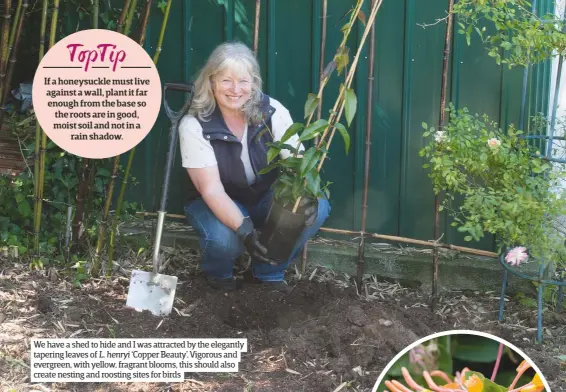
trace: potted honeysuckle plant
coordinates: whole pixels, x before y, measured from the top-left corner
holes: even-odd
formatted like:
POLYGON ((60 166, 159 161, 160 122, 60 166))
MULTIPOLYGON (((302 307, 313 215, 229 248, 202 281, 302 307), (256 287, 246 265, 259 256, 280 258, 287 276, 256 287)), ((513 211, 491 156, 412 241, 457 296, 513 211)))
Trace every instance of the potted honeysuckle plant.
POLYGON ((526 134, 512 125, 505 131, 500 128, 486 116, 473 115, 465 108, 456 111, 452 105, 449 110, 450 120, 441 132, 423 122, 425 130, 423 136, 430 141, 419 152, 428 162, 422 166, 429 169, 435 193, 444 191, 446 196, 440 209, 446 209, 454 220, 452 224, 460 232, 465 234, 465 241, 478 241, 487 233, 494 235, 498 243, 499 251, 507 253, 505 260, 512 265, 519 265, 531 256, 536 260, 554 261, 555 266, 566 264, 566 248, 564 244, 564 229, 558 219, 566 214, 566 199, 561 185, 566 178, 564 165, 550 162, 543 157, 537 145, 529 141, 526 134), (454 201, 457 196, 463 200, 456 208, 454 201))
POLYGON ((348 22, 341 28, 343 39, 333 59, 326 67, 321 78, 318 94, 309 93, 304 106, 304 122, 296 122, 289 127, 280 141, 272 143, 268 152, 269 165, 261 173, 266 173, 275 169, 279 170, 279 176, 273 186, 274 201, 262 233, 260 240, 268 248, 268 256, 275 259, 285 260, 289 257, 306 224, 302 210, 317 205, 318 198, 329 197, 329 182, 323 183, 320 174, 321 169, 336 131, 342 136, 347 154, 350 146, 350 137, 347 127, 351 126, 357 107, 357 100, 355 92, 351 87, 361 50, 381 3, 376 1, 367 20, 361 9, 365 0, 358 0, 354 8, 349 11, 350 16, 348 22), (335 70, 338 76, 344 75, 345 81, 341 83, 338 96, 328 118, 313 119, 321 100, 324 89, 335 70), (365 30, 357 52, 351 63, 349 52, 346 42, 358 20, 365 25, 365 30), (302 152, 299 147, 301 143, 311 142, 315 138, 319 140, 302 152), (299 145, 288 145, 289 138, 298 134, 299 145), (280 154, 283 149, 292 152, 290 157, 282 160, 280 154), (346 118, 346 125, 341 122, 343 112, 346 118))

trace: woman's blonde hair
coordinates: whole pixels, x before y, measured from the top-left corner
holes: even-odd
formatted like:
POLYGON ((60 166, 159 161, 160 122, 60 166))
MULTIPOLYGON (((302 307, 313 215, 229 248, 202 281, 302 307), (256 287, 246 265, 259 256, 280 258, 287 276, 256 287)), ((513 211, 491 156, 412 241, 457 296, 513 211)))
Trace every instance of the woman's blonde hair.
POLYGON ((258 62, 253 52, 245 45, 239 42, 226 42, 216 47, 209 57, 206 63, 199 72, 194 84, 194 93, 192 105, 189 113, 203 121, 208 121, 210 116, 214 111, 216 107, 216 102, 212 88, 213 79, 215 75, 222 72, 227 69, 232 69, 237 72, 246 71, 252 76, 250 99, 241 107, 246 119, 255 122, 261 121, 262 116, 259 105, 262 99, 263 94, 262 89, 262 81, 258 62))

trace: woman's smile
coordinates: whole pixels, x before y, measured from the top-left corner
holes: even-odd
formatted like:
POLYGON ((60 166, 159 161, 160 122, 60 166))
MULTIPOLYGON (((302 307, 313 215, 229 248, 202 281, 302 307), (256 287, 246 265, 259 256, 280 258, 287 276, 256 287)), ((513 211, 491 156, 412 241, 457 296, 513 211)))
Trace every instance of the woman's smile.
POLYGON ((232 110, 240 109, 249 98, 250 98, 252 90, 251 85, 252 76, 247 72, 236 72, 229 70, 216 76, 214 92, 218 105, 225 109, 232 110))

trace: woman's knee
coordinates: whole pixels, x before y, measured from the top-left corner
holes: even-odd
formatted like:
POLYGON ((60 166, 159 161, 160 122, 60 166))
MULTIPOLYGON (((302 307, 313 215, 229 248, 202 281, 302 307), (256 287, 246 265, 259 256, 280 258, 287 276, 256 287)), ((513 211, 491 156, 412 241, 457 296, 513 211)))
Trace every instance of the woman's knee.
POLYGON ((214 252, 222 254, 225 258, 233 258, 237 257, 243 253, 244 249, 242 242, 235 232, 230 229, 221 222, 219 222, 210 224, 207 228, 208 235, 204 240, 208 252, 214 252))
POLYGON ((243 245, 236 233, 221 222, 208 207, 205 203, 197 200, 186 207, 185 211, 190 224, 200 237, 201 246, 208 252, 222 253, 226 257, 236 257, 243 252, 243 245))

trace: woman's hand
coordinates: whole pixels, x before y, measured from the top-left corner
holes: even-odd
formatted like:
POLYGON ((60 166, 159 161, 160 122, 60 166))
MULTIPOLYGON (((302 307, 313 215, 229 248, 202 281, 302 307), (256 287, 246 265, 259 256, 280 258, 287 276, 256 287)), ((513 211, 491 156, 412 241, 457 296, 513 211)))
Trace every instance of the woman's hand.
POLYGON ((277 265, 278 263, 272 260, 267 257, 267 250, 259 241, 259 236, 257 232, 254 227, 253 223, 250 217, 245 217, 243 221, 241 226, 237 229, 236 233, 242 240, 246 249, 252 258, 259 261, 273 265, 277 265))

